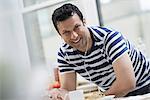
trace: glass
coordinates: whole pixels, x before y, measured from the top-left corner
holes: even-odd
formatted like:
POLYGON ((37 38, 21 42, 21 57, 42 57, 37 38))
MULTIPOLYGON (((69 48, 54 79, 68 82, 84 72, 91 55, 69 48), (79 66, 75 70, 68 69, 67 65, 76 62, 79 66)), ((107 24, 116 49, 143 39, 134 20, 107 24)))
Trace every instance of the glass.
MULTIPOLYGON (((99 0, 101 1, 101 5, 102 21, 104 25, 104 26, 108 26, 117 30, 123 33, 124 36, 126 37, 137 46, 141 45, 139 43, 142 39, 142 41, 144 44, 145 45, 150 45, 148 37, 149 37, 149 30, 148 26, 150 25, 149 15, 150 5, 149 1, 145 0, 99 0), (138 40, 141 39, 140 41, 138 40)), ((149 52, 149 56, 150 54, 150 47, 148 46, 145 47, 146 51, 149 52)))
MULTIPOLYGON (((117 20, 121 18, 125 17, 129 15, 134 14, 139 12, 139 9, 137 0, 109 0, 109 2, 105 3, 101 3, 101 7, 103 19, 104 22, 112 21, 117 20)), ((106 0, 102 0, 104 1, 106 0)))
POLYGON ((24 14, 23 19, 24 17, 24 23, 26 35, 28 44, 30 57, 31 63, 33 65, 40 64, 44 64, 46 60, 49 62, 54 62, 56 58, 57 50, 59 46, 58 46, 60 42, 58 34, 55 30, 54 28, 50 17, 52 13, 52 7, 51 7, 49 8, 48 8, 40 10, 30 13, 24 14))
POLYGON ((137 41, 139 40, 136 40, 140 37, 142 32, 141 31, 141 20, 139 15, 140 9, 139 5, 140 5, 138 0, 109 0, 109 2, 104 2, 106 3, 102 2, 104 3, 101 2, 101 7, 102 17, 103 21, 102 21, 104 25, 105 26, 113 28, 118 31, 120 32, 132 42, 137 45, 137 41))
MULTIPOLYGON (((46 65, 48 69, 52 64, 56 62, 57 52, 62 41, 59 35, 56 31, 53 25, 51 18, 52 14, 54 10, 54 9, 63 4, 63 3, 55 5, 54 5, 47 8, 42 9, 35 11, 27 13, 26 12, 23 16, 24 21, 25 31, 26 34, 29 51, 29 54, 32 67, 33 66, 41 64, 48 64, 46 65)), ((75 1, 72 1, 70 2, 79 6, 81 6, 80 2, 73 0, 75 1)), ((64 3, 66 3, 65 1, 64 3)))

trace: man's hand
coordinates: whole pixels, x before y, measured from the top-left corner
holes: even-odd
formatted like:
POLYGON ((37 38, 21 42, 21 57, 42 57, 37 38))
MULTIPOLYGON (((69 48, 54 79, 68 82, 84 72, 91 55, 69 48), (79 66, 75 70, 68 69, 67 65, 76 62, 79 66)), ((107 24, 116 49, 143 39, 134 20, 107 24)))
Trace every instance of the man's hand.
POLYGON ((68 91, 64 89, 58 88, 60 89, 55 88, 51 90, 49 90, 49 95, 48 93, 49 97, 49 100, 69 100, 68 93, 68 91))

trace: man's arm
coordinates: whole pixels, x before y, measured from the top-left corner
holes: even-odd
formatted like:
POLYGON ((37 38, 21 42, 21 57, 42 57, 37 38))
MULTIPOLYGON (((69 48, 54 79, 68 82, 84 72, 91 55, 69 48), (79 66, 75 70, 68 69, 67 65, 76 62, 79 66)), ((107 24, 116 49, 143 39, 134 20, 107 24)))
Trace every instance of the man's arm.
POLYGON ((64 73, 60 75, 61 88, 65 89, 69 91, 75 90, 76 88, 76 73, 74 72, 66 72, 68 73, 64 73))
POLYGON ((63 100, 69 100, 68 96, 66 95, 68 92, 69 91, 75 90, 76 88, 76 73, 74 72, 67 72, 69 73, 59 74, 61 86, 61 88, 57 89, 51 89, 49 92, 50 98, 54 99, 52 100, 57 100, 61 98, 63 100))
POLYGON ((119 58, 113 63, 113 67, 116 77, 116 79, 110 88, 111 89, 109 89, 104 93, 107 95, 113 94, 117 97, 124 96, 128 93, 135 88, 136 84, 136 81, 134 72, 131 60, 130 59, 128 54, 126 53, 119 58))

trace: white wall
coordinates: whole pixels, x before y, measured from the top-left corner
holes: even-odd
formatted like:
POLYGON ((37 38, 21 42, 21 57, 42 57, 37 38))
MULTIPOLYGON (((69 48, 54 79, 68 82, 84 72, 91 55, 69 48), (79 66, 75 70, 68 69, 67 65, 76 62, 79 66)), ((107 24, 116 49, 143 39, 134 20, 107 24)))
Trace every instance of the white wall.
POLYGON ((118 20, 107 23, 108 27, 110 27, 114 28, 114 29, 119 31, 128 39, 134 43, 137 44, 138 38, 139 38, 141 33, 140 28, 139 20, 138 16, 134 15, 133 16, 129 16, 124 18, 125 19, 121 19, 119 20, 118 18, 118 20))
POLYGON ((149 32, 150 28, 149 29, 150 25, 150 12, 148 12, 146 13, 144 15, 144 12, 141 16, 141 18, 142 24, 141 22, 142 26, 143 36, 144 39, 143 40, 146 46, 146 52, 149 57, 150 57, 150 32, 149 34, 150 30, 149 32))
POLYGON ((18 0, 0 0, 0 43, 0 69, 1 73, 0 77, 2 81, 1 84, 0 91, 1 89, 1 100, 18 100, 20 99, 18 98, 22 98, 20 100, 23 100, 22 97, 26 94, 26 80, 30 69, 29 67, 30 65, 28 53, 25 36, 23 27, 22 18, 18 6, 18 0))
POLYGON ((150 24, 149 15, 149 9, 150 7, 148 6, 149 2, 145 0, 146 1, 140 0, 112 0, 111 2, 106 4, 102 4, 101 9, 102 7, 102 12, 104 23, 104 25, 115 29, 121 32, 135 45, 145 53, 149 56, 150 56, 150 49, 149 44, 150 46, 149 39, 149 28, 148 28, 150 24), (142 1, 144 2, 141 2, 142 1))

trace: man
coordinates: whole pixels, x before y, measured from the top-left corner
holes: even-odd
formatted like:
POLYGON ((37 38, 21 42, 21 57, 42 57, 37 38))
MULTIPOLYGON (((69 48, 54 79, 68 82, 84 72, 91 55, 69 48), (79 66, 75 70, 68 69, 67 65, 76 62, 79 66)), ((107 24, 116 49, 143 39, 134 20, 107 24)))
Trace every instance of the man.
POLYGON ((86 22, 80 10, 74 5, 68 3, 56 9, 52 15, 52 19, 54 26, 61 37, 64 41, 58 53, 58 65, 60 70, 61 76, 61 88, 71 91, 76 89, 76 73, 78 73, 85 78, 90 81, 91 81, 106 90, 105 95, 113 94, 117 97, 123 96, 138 95, 148 93, 150 92, 150 64, 146 57, 126 39, 125 39, 121 33, 111 29, 103 27, 87 27, 86 22))

